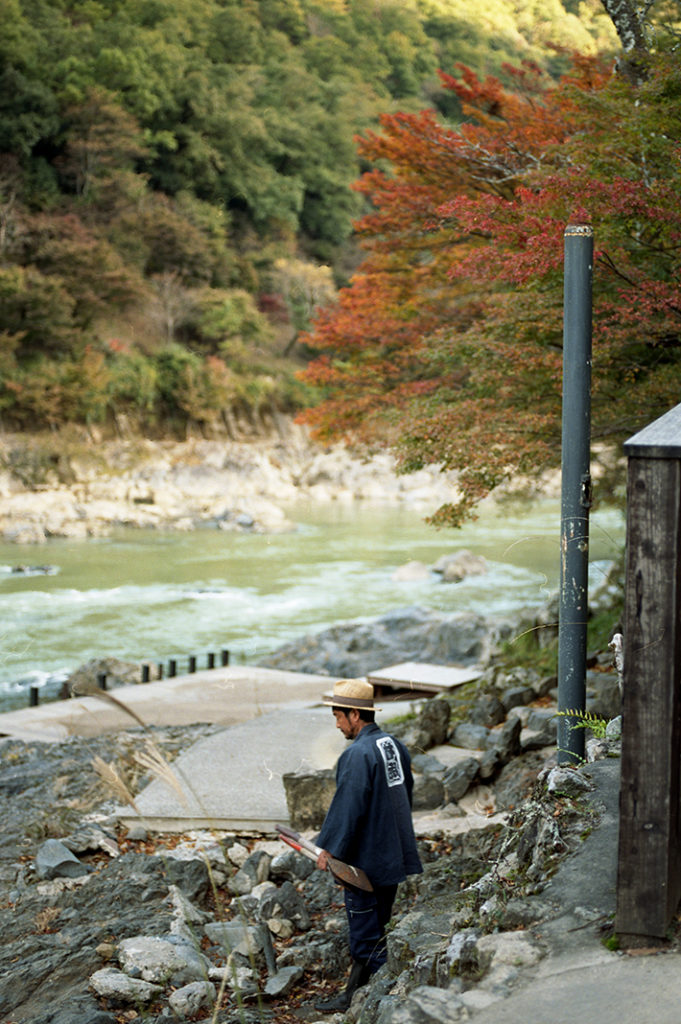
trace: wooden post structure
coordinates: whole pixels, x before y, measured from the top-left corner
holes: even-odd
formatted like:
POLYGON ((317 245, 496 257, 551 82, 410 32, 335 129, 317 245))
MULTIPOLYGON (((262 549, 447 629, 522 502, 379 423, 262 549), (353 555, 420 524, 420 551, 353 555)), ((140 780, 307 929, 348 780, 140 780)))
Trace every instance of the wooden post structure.
POLYGON ((681 898, 681 812, 681 404, 626 441, 624 448, 628 458, 626 572, 624 627, 623 720, 616 927, 619 936, 635 942, 643 937, 663 939, 681 898))

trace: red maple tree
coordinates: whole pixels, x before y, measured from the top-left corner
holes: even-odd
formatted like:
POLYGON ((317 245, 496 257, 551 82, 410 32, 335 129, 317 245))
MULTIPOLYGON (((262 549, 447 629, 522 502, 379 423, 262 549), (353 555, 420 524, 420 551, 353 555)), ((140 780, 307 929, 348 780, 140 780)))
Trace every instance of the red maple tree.
POLYGON ((650 57, 645 77, 633 84, 596 59, 575 58, 572 72, 557 83, 546 80, 537 67, 515 69, 513 91, 492 78, 481 81, 465 67, 442 81, 459 97, 465 120, 455 129, 440 124, 432 111, 382 117, 382 131, 359 140, 361 154, 374 166, 356 186, 371 202, 371 210, 356 226, 367 256, 336 305, 321 311, 306 341, 319 353, 302 375, 321 390, 322 400, 304 416, 319 438, 369 446, 390 445, 406 472, 432 462, 458 471, 462 499, 439 510, 435 522, 456 523, 499 483, 518 474, 533 474, 559 463, 562 364, 563 234, 568 223, 590 223, 595 235, 594 300, 593 438, 605 442, 617 442, 677 402, 681 380, 681 299, 679 295, 681 206, 678 201, 681 164, 678 60, 665 53, 650 57))

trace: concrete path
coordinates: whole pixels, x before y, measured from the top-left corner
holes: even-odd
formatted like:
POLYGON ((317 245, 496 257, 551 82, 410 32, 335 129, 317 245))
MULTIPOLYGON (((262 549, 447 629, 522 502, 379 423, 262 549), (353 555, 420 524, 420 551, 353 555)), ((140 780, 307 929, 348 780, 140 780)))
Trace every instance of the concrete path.
POLYGON ((474 1024, 618 1024, 678 1024, 681 1019, 681 957, 677 954, 662 954, 640 957, 611 955, 606 962, 567 965, 554 962, 552 974, 531 980, 524 988, 472 1015, 474 1024))
MULTIPOLYGON (((171 764, 171 773, 160 773, 135 799, 135 808, 122 808, 120 818, 126 826, 139 821, 150 831, 179 832, 202 827, 231 831, 274 831, 274 824, 289 821, 282 775, 303 768, 332 768, 346 743, 328 707, 321 705, 321 696, 331 690, 334 681, 327 676, 288 672, 245 666, 207 670, 167 680, 116 688, 112 693, 93 690, 93 695, 0 714, 0 734, 29 741, 58 742, 73 736, 91 736, 142 725, 186 725, 206 722, 225 726, 224 730, 198 741, 171 764)), ((411 708, 408 703, 384 701, 384 708, 378 715, 379 722, 411 708)), ((140 751, 144 751, 144 737, 140 736, 140 751)))
POLYGON ((147 830, 170 832, 201 828, 231 831, 273 832, 275 824, 288 822, 288 812, 282 776, 291 770, 332 768, 346 742, 336 727, 329 708, 307 708, 293 709, 289 707, 231 727, 197 742, 172 763, 172 784, 161 777, 154 779, 135 800, 136 812, 129 807, 118 816, 125 826, 140 822, 147 830))
POLYGON ((557 911, 531 930, 550 952, 536 967, 527 971, 512 994, 474 1013, 474 1024, 580 1024, 587 1021, 597 1024, 679 1024, 681 1020, 681 955, 644 949, 627 953, 611 952, 601 943, 597 923, 612 924, 616 908, 617 862, 619 819, 619 760, 602 760, 587 767, 596 788, 595 796, 601 812, 599 825, 572 856, 566 859, 538 898, 553 905, 557 911))
POLYGON ((271 670, 252 666, 236 666, 202 671, 166 680, 115 688, 111 693, 93 689, 90 695, 0 714, 0 734, 26 740, 51 742, 73 736, 92 736, 140 725, 187 725, 201 722, 234 725, 280 709, 318 704, 322 694, 332 689, 333 681, 327 676, 271 670))

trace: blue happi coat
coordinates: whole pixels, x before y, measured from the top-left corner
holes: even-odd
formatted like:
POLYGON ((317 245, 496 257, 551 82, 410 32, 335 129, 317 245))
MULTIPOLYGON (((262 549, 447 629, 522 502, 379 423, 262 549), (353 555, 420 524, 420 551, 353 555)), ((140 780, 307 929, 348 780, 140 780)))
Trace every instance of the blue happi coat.
POLYGON ((415 841, 411 813, 411 799, 413 784, 409 755, 405 746, 398 740, 382 731, 375 723, 367 723, 349 747, 342 753, 337 764, 336 779, 337 788, 317 841, 319 846, 335 857, 364 870, 374 886, 385 886, 398 884, 411 874, 420 873, 422 869, 415 841))

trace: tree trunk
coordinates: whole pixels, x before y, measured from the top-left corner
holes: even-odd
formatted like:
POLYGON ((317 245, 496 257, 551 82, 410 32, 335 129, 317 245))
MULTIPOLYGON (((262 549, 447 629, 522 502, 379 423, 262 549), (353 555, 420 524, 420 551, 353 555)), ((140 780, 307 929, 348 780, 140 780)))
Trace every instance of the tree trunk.
POLYGON ((646 77, 645 58, 648 52, 644 29, 644 15, 652 5, 651 1, 640 5, 633 0, 602 0, 603 6, 614 25, 623 48, 623 55, 617 62, 619 72, 635 85, 646 77))

